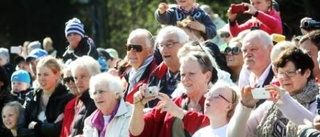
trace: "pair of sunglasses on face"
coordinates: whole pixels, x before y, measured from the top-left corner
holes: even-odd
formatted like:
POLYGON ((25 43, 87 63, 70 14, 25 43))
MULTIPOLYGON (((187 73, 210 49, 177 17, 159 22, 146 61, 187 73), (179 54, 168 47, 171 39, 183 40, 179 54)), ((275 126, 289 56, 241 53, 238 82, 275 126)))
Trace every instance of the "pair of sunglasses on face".
POLYGON ((74 81, 74 77, 65 77, 64 79, 63 77, 63 82, 66 83, 68 83, 72 81, 73 83, 74 81))
POLYGON ((224 52, 225 54, 226 55, 230 53, 230 51, 232 55, 238 55, 241 51, 242 50, 238 47, 232 47, 234 48, 227 47, 224 52))
POLYGON ((224 33, 220 34, 220 37, 223 38, 229 38, 230 36, 230 34, 228 33, 224 33))
POLYGON ((126 51, 131 51, 131 49, 135 52, 142 52, 143 48, 141 45, 131 44, 127 44, 125 47, 126 51))

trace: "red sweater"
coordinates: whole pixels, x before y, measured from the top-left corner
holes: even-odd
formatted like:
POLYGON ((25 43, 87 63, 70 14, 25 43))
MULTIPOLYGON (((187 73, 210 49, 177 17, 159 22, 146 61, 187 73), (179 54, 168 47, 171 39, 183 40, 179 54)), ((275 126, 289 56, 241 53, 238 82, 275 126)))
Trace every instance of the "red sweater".
POLYGON ((251 19, 240 25, 236 22, 234 26, 230 25, 230 23, 229 22, 230 31, 232 36, 235 37, 242 31, 247 29, 251 29, 251 27, 259 25, 261 30, 263 30, 269 34, 277 33, 278 34, 282 34, 282 24, 281 17, 278 15, 274 9, 267 13, 266 13, 259 11, 257 12, 259 12, 257 16, 258 17, 252 17, 251 19))
POLYGON ((70 127, 74 118, 75 114, 75 105, 78 100, 78 98, 74 97, 76 98, 74 98, 68 102, 66 106, 65 107, 64 112, 64 116, 61 130, 60 137, 68 137, 70 134, 70 128, 72 127, 70 127))
MULTIPOLYGON (((172 133, 172 125, 174 121, 175 117, 165 112, 161 113, 160 110, 154 109, 152 111, 144 115, 145 126, 142 132, 139 136, 140 137, 171 137, 172 133)), ((198 130, 203 127, 208 126, 210 123, 209 119, 204 115, 200 113, 193 111, 188 111, 186 115, 184 116, 183 121, 184 126, 185 130, 187 130, 189 134, 193 134, 198 130)), ((181 95, 180 97, 173 99, 173 100, 177 106, 178 105, 181 109, 183 99, 181 95)), ((200 101, 200 105, 204 106, 204 99, 203 97, 200 101)), ((131 137, 134 137, 131 133, 130 134, 131 137)))

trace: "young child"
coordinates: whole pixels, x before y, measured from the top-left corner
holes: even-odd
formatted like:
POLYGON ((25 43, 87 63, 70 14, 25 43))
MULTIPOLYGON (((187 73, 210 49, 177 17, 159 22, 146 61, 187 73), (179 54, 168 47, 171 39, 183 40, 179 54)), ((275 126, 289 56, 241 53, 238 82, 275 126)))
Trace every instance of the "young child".
POLYGON ((15 102, 16 101, 19 101, 23 105, 26 98, 27 92, 28 94, 31 89, 32 91, 30 84, 31 80, 30 75, 27 71, 23 70, 18 70, 14 72, 11 77, 11 89, 12 87, 11 93, 14 97, 15 102))
POLYGON ((176 25, 178 21, 181 21, 189 16, 193 19, 192 21, 188 22, 187 26, 192 29, 195 30, 200 31, 203 36, 204 40, 211 39, 216 36, 216 28, 214 24, 210 18, 199 6, 200 5, 196 3, 196 0, 188 0, 182 1, 176 0, 177 4, 178 5, 173 5, 169 7, 169 5, 165 3, 160 3, 157 10, 155 12, 155 17, 158 22, 163 25, 176 25))
POLYGON ((2 120, 5 127, 6 128, 5 132, 3 132, 1 136, 3 135, 5 137, 17 137, 17 125, 20 113, 22 113, 23 109, 22 105, 18 102, 16 101, 12 101, 14 102, 10 102, 5 105, 2 110, 2 120))

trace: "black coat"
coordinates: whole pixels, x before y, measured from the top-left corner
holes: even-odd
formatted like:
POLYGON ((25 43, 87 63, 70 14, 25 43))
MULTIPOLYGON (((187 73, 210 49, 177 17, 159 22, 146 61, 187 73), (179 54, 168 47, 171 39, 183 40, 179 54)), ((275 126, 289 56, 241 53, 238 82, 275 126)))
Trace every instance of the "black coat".
POLYGON ((49 98, 48 104, 47 104, 45 112, 46 120, 47 121, 43 122, 38 119, 38 115, 40 114, 41 110, 41 95, 43 91, 42 89, 38 89, 32 92, 33 95, 31 99, 27 98, 25 111, 23 117, 19 122, 18 129, 18 134, 30 134, 35 133, 37 137, 59 137, 61 129, 62 123, 62 121, 55 123, 54 123, 58 116, 64 112, 65 105, 73 98, 73 95, 69 93, 69 92, 65 86, 61 84, 59 84, 56 88, 55 90, 49 98), (36 121, 37 123, 33 130, 28 130, 28 126, 30 122, 35 121, 36 121))

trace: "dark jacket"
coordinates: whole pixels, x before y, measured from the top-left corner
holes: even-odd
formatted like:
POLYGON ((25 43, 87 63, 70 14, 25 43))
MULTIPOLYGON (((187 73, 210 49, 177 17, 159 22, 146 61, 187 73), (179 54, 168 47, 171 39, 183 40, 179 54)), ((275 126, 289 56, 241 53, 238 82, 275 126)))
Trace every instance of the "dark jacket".
POLYGON ((300 133, 299 137, 320 137, 320 131, 317 130, 313 128, 306 128, 304 130, 303 128, 301 135, 300 133))
POLYGON ((65 86, 61 84, 59 84, 56 88, 55 90, 49 98, 48 104, 47 104, 45 112, 46 120, 47 121, 43 122, 38 119, 38 115, 40 114, 41 110, 41 96, 43 91, 42 89, 38 89, 30 93, 33 94, 33 95, 31 99, 27 98, 26 103, 25 112, 23 116, 22 122, 19 122, 18 129, 18 134, 30 134, 35 133, 37 137, 59 137, 62 124, 62 121, 55 123, 54 123, 58 116, 63 113, 66 103, 73 98, 73 95, 69 93, 69 92, 65 86), (31 121, 36 121, 37 123, 33 130, 29 130, 27 129, 30 122, 33 122, 31 121), (21 132, 25 132, 26 133, 21 133, 21 132))
POLYGON ((82 38, 78 45, 75 49, 70 49, 69 46, 63 55, 63 61, 65 62, 69 60, 69 59, 74 60, 75 60, 79 57, 86 55, 90 56, 97 60, 98 60, 99 56, 98 52, 94 43, 92 39, 87 36, 86 36, 82 38))
POLYGON ((31 98, 33 97, 32 94, 28 94, 34 90, 32 88, 28 88, 28 89, 23 91, 17 92, 15 92, 11 91, 11 93, 13 97, 13 101, 17 101, 21 104, 23 105, 25 101, 27 98, 31 98))
POLYGON ((84 105, 80 108, 79 113, 74 116, 74 123, 71 131, 71 135, 69 136, 74 136, 79 135, 83 133, 84 121, 88 116, 89 116, 97 109, 95 105, 93 100, 90 97, 89 93, 89 89, 86 91, 85 91, 79 99, 83 102, 84 105))

